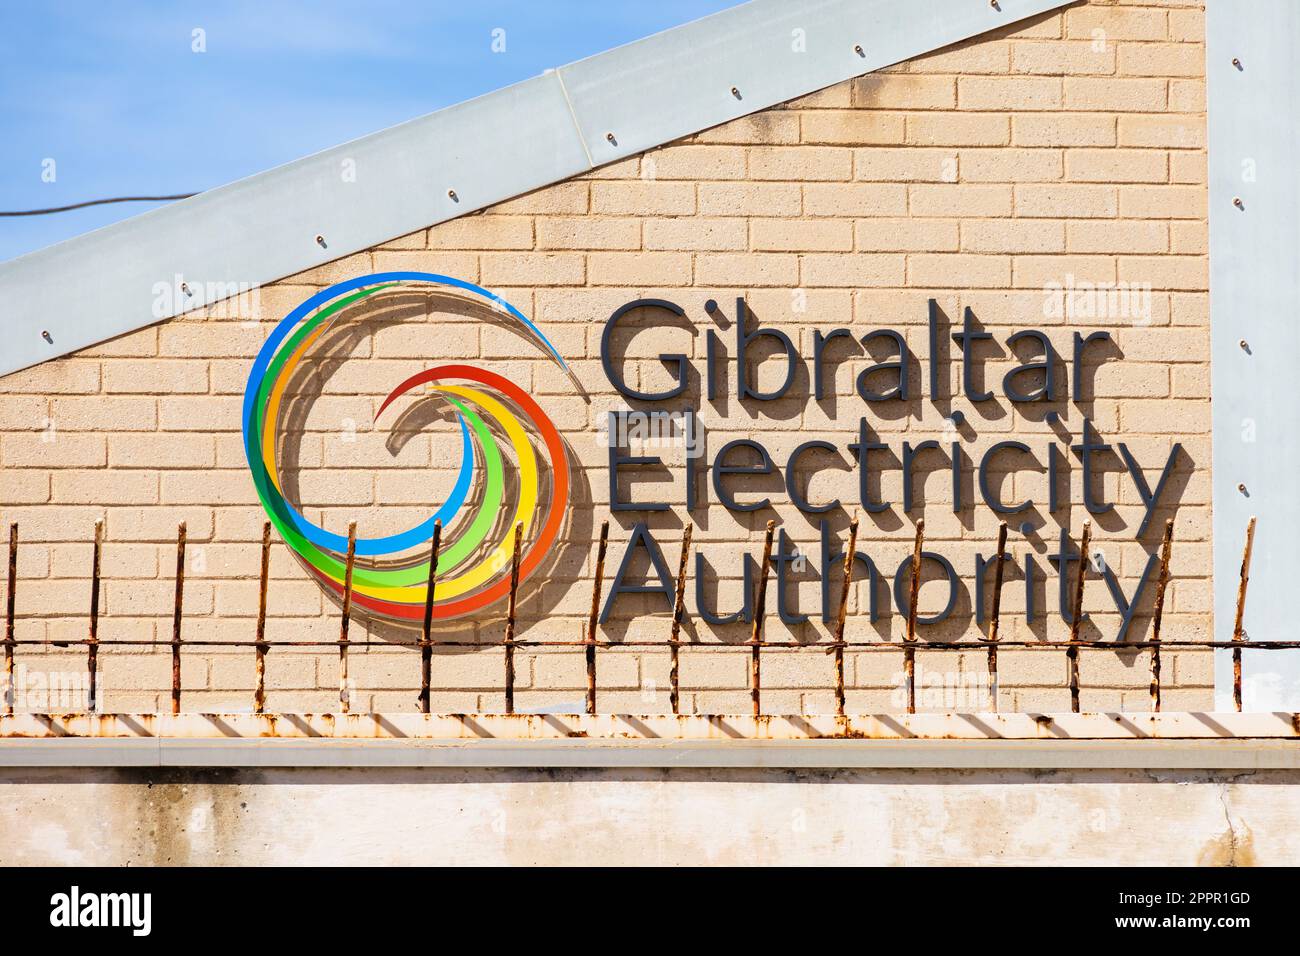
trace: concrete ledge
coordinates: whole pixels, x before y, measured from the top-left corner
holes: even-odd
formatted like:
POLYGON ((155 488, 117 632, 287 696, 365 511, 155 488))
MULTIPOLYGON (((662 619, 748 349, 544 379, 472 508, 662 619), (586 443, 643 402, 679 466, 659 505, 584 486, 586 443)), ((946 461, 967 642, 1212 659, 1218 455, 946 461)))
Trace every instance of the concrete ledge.
POLYGON ((325 739, 424 741, 526 741, 582 739, 589 742, 664 741, 951 740, 993 741, 999 740, 1300 739, 1300 715, 1288 712, 1236 713, 958 713, 818 715, 524 714, 427 714, 407 713, 278 713, 86 714, 26 713, 0 717, 0 749, 6 740, 70 738, 161 739, 325 739))
POLYGON ((0 741, 0 767, 150 767, 317 768, 376 767, 527 768, 748 768, 799 769, 879 768, 946 769, 1154 769, 1251 770, 1300 768, 1300 744, 1279 739, 1083 740, 611 740, 577 739, 499 740, 418 740, 323 738, 308 739, 50 738, 0 741))

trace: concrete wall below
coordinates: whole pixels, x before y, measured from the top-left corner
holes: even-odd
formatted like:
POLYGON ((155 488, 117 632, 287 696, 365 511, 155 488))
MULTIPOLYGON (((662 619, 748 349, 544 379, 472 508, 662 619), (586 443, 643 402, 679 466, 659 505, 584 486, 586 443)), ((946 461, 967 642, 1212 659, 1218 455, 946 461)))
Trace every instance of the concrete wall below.
POLYGON ((343 864, 924 864, 1293 865, 1300 862, 1300 771, 1086 770, 928 770, 336 768, 304 769, 9 768, 0 770, 0 865, 343 864))

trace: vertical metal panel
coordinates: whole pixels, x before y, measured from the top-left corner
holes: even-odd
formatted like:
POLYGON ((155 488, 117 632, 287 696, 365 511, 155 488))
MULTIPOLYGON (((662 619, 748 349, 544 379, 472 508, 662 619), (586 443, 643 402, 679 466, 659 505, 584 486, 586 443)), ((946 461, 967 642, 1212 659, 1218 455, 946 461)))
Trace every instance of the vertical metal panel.
MULTIPOLYGON (((1295 587, 1290 546, 1300 535, 1296 490, 1300 471, 1300 438, 1297 434, 1297 371, 1300 367, 1300 321, 1296 316, 1300 279, 1300 180, 1296 168, 1300 75, 1295 68, 1295 51, 1300 44, 1300 4, 1292 0, 1209 0, 1207 11, 1211 313, 1212 323, 1214 604, 1216 640, 1231 640, 1242 548, 1249 516, 1260 517, 1244 626, 1251 642, 1294 638, 1295 587)), ((1244 708, 1248 710, 1300 709, 1300 663, 1294 656, 1245 652, 1244 708)), ((1231 653, 1216 652, 1216 710, 1231 709, 1231 653)))

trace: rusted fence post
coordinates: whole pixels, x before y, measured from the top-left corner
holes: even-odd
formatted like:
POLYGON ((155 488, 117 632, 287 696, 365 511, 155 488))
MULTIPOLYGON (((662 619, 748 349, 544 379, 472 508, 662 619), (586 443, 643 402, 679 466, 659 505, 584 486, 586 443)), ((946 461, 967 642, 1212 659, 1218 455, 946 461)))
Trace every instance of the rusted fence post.
POLYGON ((426 589, 421 646, 421 689, 419 697, 419 711, 424 714, 429 714, 431 706, 432 622, 435 599, 437 563, 440 549, 441 529, 441 519, 435 521, 431 545, 431 554, 426 589))
POLYGON ((765 615, 766 589, 774 535, 775 521, 770 519, 767 523, 760 575, 755 602, 751 638, 751 694, 754 716, 758 717, 761 713, 761 659, 760 654, 763 635, 763 620, 765 615))
POLYGON ((596 635, 603 580, 604 566, 608 540, 609 523, 606 519, 602 524, 598 546, 591 606, 587 628, 585 649, 586 659, 587 692, 586 697, 586 713, 594 715, 596 711, 596 635))
POLYGON ((904 674, 906 686, 907 713, 912 714, 916 712, 915 688, 915 652, 917 612, 923 550, 924 528, 924 519, 917 521, 910 573, 909 602, 905 637, 904 660, 904 674))
POLYGON ((680 714, 680 691, 679 670, 680 648, 679 637, 681 624, 684 616, 684 596, 693 525, 688 521, 684 529, 678 573, 676 580, 674 610, 669 642, 670 652, 670 706, 673 714, 680 714))
POLYGON ((514 700, 515 664, 514 658, 517 599, 521 543, 522 539, 522 521, 515 525, 513 544, 512 561, 504 645, 505 655, 505 712, 512 715, 515 711, 514 700))
POLYGON ((98 653, 98 630, 103 524, 102 520, 95 523, 92 564, 92 578, 87 646, 87 661, 89 681, 88 710, 93 713, 101 709, 98 705, 97 657, 98 653))
POLYGON ((1082 609, 1084 585, 1089 557, 1089 549, 1091 530, 1091 520, 1085 520, 1083 527, 1080 548, 1079 566, 1072 606, 1072 616, 1070 634, 1070 645, 1067 649, 1067 655, 1072 712, 1076 713, 1080 712, 1080 701, 1079 648, 1077 643, 1083 614, 1082 609))
MULTIPOLYGON (((1249 576, 1249 572, 1253 548, 1253 540, 1256 524, 1256 517, 1252 516, 1249 520, 1240 572, 1240 579, 1232 639, 1236 643, 1244 643, 1245 633, 1243 628, 1244 612, 1249 576)), ((1242 651, 1240 647, 1233 647, 1233 684, 1234 704, 1237 712, 1241 712, 1243 708, 1242 681, 1242 651)))
POLYGON ((171 697, 172 715, 180 714, 181 692, 181 635, 183 611, 183 601, 187 531, 185 522, 181 522, 178 528, 173 623, 171 648, 172 656, 172 680, 171 697))
POLYGON ((255 635, 255 677, 254 712, 261 715, 265 710, 265 658, 267 651, 265 636, 271 541, 271 522, 264 522, 261 549, 258 614, 255 635))
POLYGON ((1157 584, 1152 624, 1152 647, 1150 661, 1150 691, 1152 712, 1159 713, 1161 709, 1161 666, 1160 645, 1162 620, 1166 591, 1168 585, 1174 523, 1172 519, 1166 520, 1161 548, 1161 560, 1157 584))
POLYGON ((849 593, 851 586, 853 568, 856 556, 856 541, 858 526, 858 517, 855 512, 849 527, 849 537, 842 568, 842 585, 836 625, 834 657, 836 714, 844 717, 846 705, 844 669, 844 637, 849 593))
POLYGON ((997 670, 998 665, 997 652, 997 644, 999 637, 1001 595, 1004 577, 1005 549, 1008 530, 1007 522, 1002 521, 999 527, 993 594, 987 656, 987 669, 989 685, 988 692, 988 707, 990 712, 998 712, 997 694, 998 683, 997 670))
POLYGON ((349 713, 351 702, 348 684, 349 672, 348 649, 356 539, 356 522, 350 522, 348 529, 348 542, 346 556, 345 574, 339 642, 339 697, 341 712, 345 714, 349 713))
POLYGON ((8 563, 4 660, 5 664, 5 685, 4 692, 5 714, 13 715, 16 693, 14 682, 16 568, 18 544, 18 523, 10 524, 8 563))

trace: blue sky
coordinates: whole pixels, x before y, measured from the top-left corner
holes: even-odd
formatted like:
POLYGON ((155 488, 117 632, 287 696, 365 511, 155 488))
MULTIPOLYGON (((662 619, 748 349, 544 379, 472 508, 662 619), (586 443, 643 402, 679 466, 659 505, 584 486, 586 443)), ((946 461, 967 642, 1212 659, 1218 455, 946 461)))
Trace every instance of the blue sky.
MULTIPOLYGON (((43 208, 109 196, 193 192, 213 187, 540 73, 568 62, 734 5, 737 0, 604 0, 405 0, 255 0, 151 2, 140 0, 49 0, 0 5, 0 210, 43 208), (493 52, 493 30, 504 30, 505 51, 493 52), (194 52, 198 29, 206 52, 194 52)), ((144 211, 150 204, 129 203, 36 217, 0 218, 0 260, 5 260, 144 211)))

